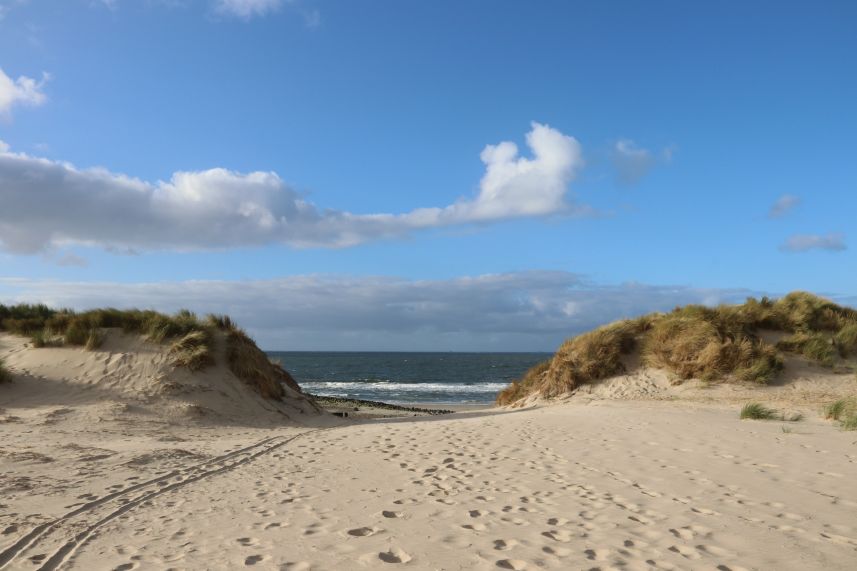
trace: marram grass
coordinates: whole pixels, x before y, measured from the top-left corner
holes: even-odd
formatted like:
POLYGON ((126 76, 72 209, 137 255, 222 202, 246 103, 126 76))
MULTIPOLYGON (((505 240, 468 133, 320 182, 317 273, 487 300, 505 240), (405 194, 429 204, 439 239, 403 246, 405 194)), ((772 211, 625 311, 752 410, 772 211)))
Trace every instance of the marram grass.
MULTIPOLYGON (((0 330, 30 337, 33 347, 70 346, 81 346, 90 351, 98 349, 106 339, 106 328, 121 328, 124 332, 142 335, 153 343, 170 343, 169 354, 174 366, 199 371, 215 364, 214 351, 217 335, 224 340, 227 364, 234 375, 265 398, 280 399, 285 395, 285 386, 301 391, 296 382, 280 365, 270 362, 254 341, 226 315, 210 315, 201 320, 192 312, 185 310, 169 315, 150 310, 123 310, 109 308, 78 312, 66 309, 56 310, 41 304, 23 304, 11 306, 0 305, 0 330)), ((0 382, 10 379, 6 370, 0 366, 0 382)))
POLYGON ((583 385, 625 372, 625 356, 638 352, 644 365, 667 370, 679 382, 695 378, 707 381, 743 381, 764 384, 773 381, 784 367, 783 354, 797 354, 825 366, 834 366, 838 359, 857 354, 857 310, 837 305, 830 301, 806 292, 793 292, 778 300, 749 298, 744 304, 713 307, 694 305, 679 307, 668 313, 654 313, 635 319, 616 322, 568 339, 548 362, 539 364, 498 394, 497 404, 506 405, 534 395, 550 398, 566 394, 583 385), (789 334, 775 346, 763 340, 762 331, 778 331, 789 334))
POLYGON ((752 402, 745 404, 740 413, 740 419, 763 420, 774 420, 778 417, 776 410, 765 406, 759 403, 752 402))

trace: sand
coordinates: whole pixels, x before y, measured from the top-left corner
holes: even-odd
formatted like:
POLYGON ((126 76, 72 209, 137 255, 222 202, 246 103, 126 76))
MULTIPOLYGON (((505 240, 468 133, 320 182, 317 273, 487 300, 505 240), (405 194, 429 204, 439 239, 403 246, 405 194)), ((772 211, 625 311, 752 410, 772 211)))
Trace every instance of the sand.
MULTIPOLYGON (((582 393, 561 404, 520 409, 464 411, 438 416, 344 420, 323 414, 261 415, 245 418, 216 399, 205 401, 214 414, 177 417, 175 404, 150 396, 132 401, 117 388, 108 393, 89 368, 88 385, 38 377, 35 357, 9 339, 0 337, 0 356, 14 366, 29 362, 30 376, 0 388, 0 563, 3 569, 486 569, 853 569, 857 556, 857 432, 844 432, 820 418, 814 402, 800 403, 791 384, 760 394, 808 413, 801 423, 739 421, 740 397, 722 402, 715 398, 720 387, 692 389, 712 399, 666 397, 667 386, 650 399, 626 392, 609 398, 610 386, 582 393), (44 389, 49 382, 62 386, 53 396, 44 389)), ((100 357, 68 349, 66 365, 100 357)), ((843 390, 850 390, 854 376, 839 377, 843 390)))

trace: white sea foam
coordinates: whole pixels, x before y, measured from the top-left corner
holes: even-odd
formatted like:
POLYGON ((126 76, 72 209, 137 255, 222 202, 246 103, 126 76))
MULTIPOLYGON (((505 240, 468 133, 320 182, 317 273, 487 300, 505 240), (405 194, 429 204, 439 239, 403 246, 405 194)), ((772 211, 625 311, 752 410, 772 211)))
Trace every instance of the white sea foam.
POLYGON ((508 383, 498 382, 472 383, 404 383, 391 381, 339 382, 310 381, 301 383, 301 387, 307 392, 324 395, 329 394, 341 395, 346 393, 357 392, 361 393, 372 392, 381 395, 387 393, 391 394, 404 393, 478 393, 485 394, 496 393, 506 387, 508 383))

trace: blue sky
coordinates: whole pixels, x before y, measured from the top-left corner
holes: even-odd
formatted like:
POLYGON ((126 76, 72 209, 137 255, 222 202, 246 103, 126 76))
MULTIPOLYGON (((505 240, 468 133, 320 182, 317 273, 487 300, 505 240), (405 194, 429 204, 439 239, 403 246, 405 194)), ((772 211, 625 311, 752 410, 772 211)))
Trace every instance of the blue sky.
POLYGON ((553 349, 565 336, 611 319, 683 303, 740 300, 744 295, 806 289, 848 301, 857 294, 857 263, 851 229, 857 208, 856 109, 857 6, 852 2, 464 2, 272 0, 0 0, 0 230, 0 301, 36 300, 77 307, 111 304, 232 312, 270 349, 553 349))

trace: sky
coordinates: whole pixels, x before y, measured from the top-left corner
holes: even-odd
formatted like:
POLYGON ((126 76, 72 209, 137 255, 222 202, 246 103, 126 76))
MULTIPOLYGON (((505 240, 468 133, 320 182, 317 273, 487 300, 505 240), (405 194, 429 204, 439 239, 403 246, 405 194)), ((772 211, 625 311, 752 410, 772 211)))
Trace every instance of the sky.
POLYGON ((857 2, 520 1, 134 0, 0 0, 0 303, 37 302, 79 309, 109 305, 230 314, 270 350, 552 351, 567 337, 613 320, 690 303, 717 304, 803 289, 857 305, 857 236, 852 229, 857 211, 857 108, 857 2))

